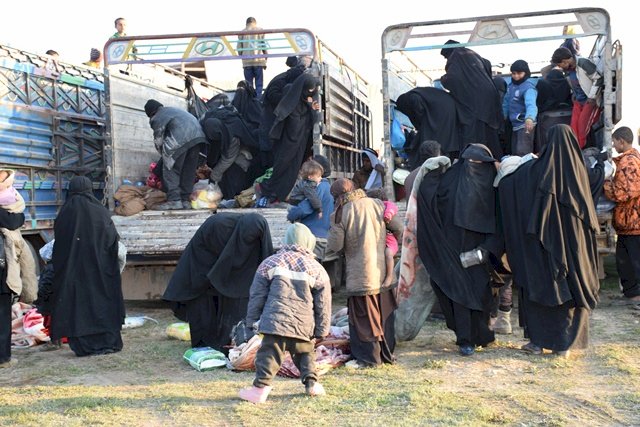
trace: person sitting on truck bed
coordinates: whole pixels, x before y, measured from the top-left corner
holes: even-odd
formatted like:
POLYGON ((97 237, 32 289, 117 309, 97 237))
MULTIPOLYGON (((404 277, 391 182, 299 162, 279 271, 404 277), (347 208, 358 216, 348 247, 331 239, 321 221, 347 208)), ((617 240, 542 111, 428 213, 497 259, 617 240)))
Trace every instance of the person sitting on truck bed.
MULTIPOLYGON (((451 94, 456 102, 462 140, 462 148, 471 143, 480 143, 485 145, 489 148, 496 159, 501 159, 502 153, 498 133, 502 120, 499 95, 492 79, 489 61, 470 49, 462 47, 446 47, 441 50, 441 55, 447 58, 445 68, 446 74, 441 77, 441 83, 451 94)), ((457 44, 457 41, 449 40, 446 44, 457 44)))
POLYGON ((311 62, 296 58, 298 57, 289 57, 286 62, 290 69, 276 76, 270 81, 265 90, 262 99, 262 112, 260 120, 259 133, 260 157, 262 168, 265 170, 273 166, 273 141, 270 139, 269 134, 275 120, 275 116, 274 111, 282 99, 284 92, 286 86, 293 83, 304 71, 311 62))
POLYGON ((167 107, 153 99, 149 99, 144 107, 145 112, 149 119, 149 123, 153 131, 154 143, 157 150, 162 155, 163 165, 163 187, 167 195, 167 202, 156 206, 154 210, 191 209, 190 197, 194 183, 199 154, 202 144, 206 143, 206 139, 200 123, 194 116, 186 111, 171 107, 167 107))
POLYGON ((320 82, 312 74, 302 74, 289 88, 274 111, 276 118, 269 135, 273 142, 274 150, 274 161, 273 172, 270 178, 260 184, 259 192, 261 196, 256 203, 256 207, 265 207, 276 201, 285 201, 296 181, 299 170, 305 158, 310 157, 313 140, 313 128, 316 118, 316 112, 320 107, 316 99, 320 82))
POLYGON ((624 297, 635 302, 640 302, 640 155, 637 149, 632 146, 634 137, 630 127, 620 127, 613 132, 612 137, 614 148, 619 155, 613 159, 617 167, 616 172, 612 179, 605 182, 604 187, 605 195, 616 203, 613 214, 613 224, 617 234, 616 253, 616 265, 624 297))
POLYGON ((357 188, 365 190, 384 187, 384 180, 386 169, 384 163, 379 160, 377 151, 368 147, 362 151, 362 167, 356 171, 351 179, 357 188))
POLYGON ((443 153, 451 158, 457 158, 461 149, 456 112, 456 104, 450 93, 442 90, 430 87, 417 87, 399 96, 396 104, 398 110, 407 115, 418 131, 418 136, 412 140, 416 143, 414 147, 404 147, 410 149, 410 166, 413 170, 423 165, 418 160, 420 156, 419 145, 422 141, 430 140, 441 141, 441 148, 443 153))
POLYGON ((173 308, 176 317, 189 322, 192 347, 209 346, 226 353, 225 345, 229 344, 231 329, 246 316, 252 281, 260 263, 274 252, 268 223, 262 215, 256 213, 242 214, 225 212, 212 215, 202 224, 186 247, 163 295, 163 299, 174 303, 173 308))

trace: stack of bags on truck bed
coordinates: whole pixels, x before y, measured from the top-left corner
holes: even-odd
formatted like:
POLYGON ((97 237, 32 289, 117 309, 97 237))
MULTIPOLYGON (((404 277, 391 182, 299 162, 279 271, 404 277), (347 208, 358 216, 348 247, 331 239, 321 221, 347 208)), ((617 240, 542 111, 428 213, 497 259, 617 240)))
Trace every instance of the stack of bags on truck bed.
POLYGON ((130 216, 138 213, 146 209, 152 209, 157 205, 166 201, 166 194, 160 190, 146 186, 139 186, 123 184, 118 189, 114 195, 114 199, 118 202, 114 210, 116 214, 124 216, 130 216))

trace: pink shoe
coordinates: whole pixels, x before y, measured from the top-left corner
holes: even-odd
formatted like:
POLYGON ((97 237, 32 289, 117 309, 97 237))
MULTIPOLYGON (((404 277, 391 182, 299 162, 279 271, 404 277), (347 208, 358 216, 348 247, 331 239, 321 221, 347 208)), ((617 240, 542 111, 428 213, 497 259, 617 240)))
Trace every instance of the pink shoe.
POLYGON ((270 392, 272 388, 271 386, 266 386, 261 388, 253 386, 251 387, 240 390, 239 395, 240 399, 246 400, 255 404, 261 403, 265 403, 270 392))
POLYGON ((326 395, 326 393, 324 387, 318 382, 314 382, 313 386, 309 387, 305 387, 305 393, 310 396, 321 396, 326 395))

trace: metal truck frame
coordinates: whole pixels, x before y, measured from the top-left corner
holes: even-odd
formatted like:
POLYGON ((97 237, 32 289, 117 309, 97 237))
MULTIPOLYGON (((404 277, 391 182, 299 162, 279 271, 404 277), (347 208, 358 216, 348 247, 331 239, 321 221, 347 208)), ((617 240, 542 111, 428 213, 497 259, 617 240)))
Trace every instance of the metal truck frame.
MULTIPOLYGON (((386 28, 381 36, 382 54, 382 69, 385 158, 396 160, 398 154, 392 150, 390 142, 391 110, 398 96, 417 86, 431 86, 444 72, 445 59, 438 55, 448 39, 455 39, 461 43, 449 47, 470 47, 491 61, 494 69, 506 68, 505 73, 509 70, 508 66, 512 61, 523 58, 528 61, 533 76, 547 64, 553 52, 565 39, 576 38, 581 41, 583 54, 590 51, 590 57, 602 60, 604 72, 602 127, 597 131, 597 140, 611 153, 611 136, 614 125, 622 118, 622 44, 612 40, 609 13, 602 8, 578 8, 546 11, 397 24, 386 28), (535 55, 532 46, 544 48, 543 58, 530 59, 535 55), (563 34, 564 26, 573 26, 574 34, 563 34)), ((615 234, 611 222, 611 214, 599 213, 601 231, 598 236, 599 253, 601 257, 615 251, 615 234)), ((392 160, 387 177, 388 194, 394 194, 392 177, 396 162, 392 160)), ((600 261, 601 277, 605 274, 600 261)))

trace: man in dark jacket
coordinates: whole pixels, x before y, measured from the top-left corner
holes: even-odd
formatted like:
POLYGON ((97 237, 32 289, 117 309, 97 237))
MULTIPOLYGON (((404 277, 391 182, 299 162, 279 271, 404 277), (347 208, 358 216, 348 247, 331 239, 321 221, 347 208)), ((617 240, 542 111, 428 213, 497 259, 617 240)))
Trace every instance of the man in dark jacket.
POLYGON ((299 223, 289 225, 284 240, 285 244, 279 252, 264 260, 258 268, 250 292, 250 298, 245 325, 252 325, 259 320, 259 331, 264 337, 255 359, 256 376, 252 387, 241 390, 240 397, 253 403, 264 403, 271 390, 271 381, 278 371, 284 359, 284 351, 289 351, 295 364, 300 371, 306 394, 312 396, 326 394, 319 381, 315 368, 315 355, 313 338, 321 338, 327 335, 329 331, 331 310, 331 288, 327 274, 323 268, 314 258, 315 238, 307 227, 299 223))
POLYGON ((184 209, 190 209, 191 205, 189 201, 195 179, 195 172, 201 147, 206 141, 203 131, 196 117, 186 111, 171 107, 165 107, 158 101, 150 98, 144 106, 145 112, 150 119, 149 123, 153 131, 154 143, 163 160, 163 186, 166 190, 168 201, 156 206, 155 210, 184 209))

